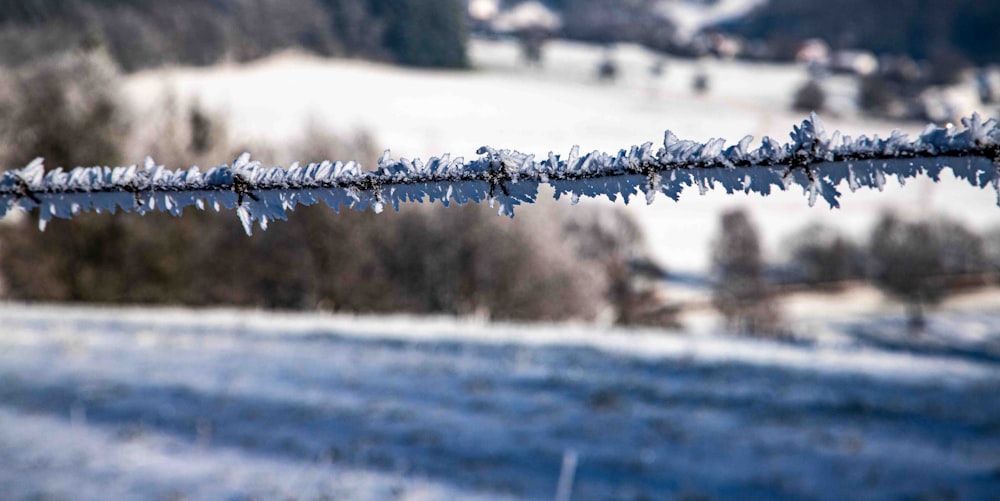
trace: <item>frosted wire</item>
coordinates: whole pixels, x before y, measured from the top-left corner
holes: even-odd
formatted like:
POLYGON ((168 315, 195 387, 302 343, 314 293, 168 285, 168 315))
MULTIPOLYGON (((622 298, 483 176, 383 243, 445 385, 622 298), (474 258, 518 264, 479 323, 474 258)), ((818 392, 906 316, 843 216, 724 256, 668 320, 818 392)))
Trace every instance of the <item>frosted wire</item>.
POLYGON ((766 194, 799 186, 812 206, 820 197, 832 207, 839 207, 840 189, 882 188, 888 175, 903 180, 924 175, 937 181, 945 167, 975 187, 996 189, 1000 205, 1000 128, 995 120, 984 121, 977 115, 962 120, 964 128, 928 126, 915 140, 895 130, 888 138, 828 135, 815 114, 792 129, 790 142, 780 144, 765 136, 756 149, 749 148, 754 138, 747 136, 731 147, 721 138, 704 143, 682 140, 667 130, 661 147, 648 143, 609 154, 597 151, 581 155, 576 146, 565 157, 551 153, 543 159, 515 151, 481 147, 478 158, 470 161, 446 155, 425 160, 392 159, 387 150, 374 171, 364 171, 359 164, 327 161, 307 165, 293 164, 288 167, 265 167, 245 153, 232 163, 202 171, 197 166, 184 170, 168 170, 148 157, 142 166, 57 168, 45 173, 42 158, 0 176, 0 218, 13 209, 37 210, 41 230, 51 218, 70 218, 83 212, 164 211, 179 216, 186 207, 235 209, 248 235, 256 222, 263 230, 273 220, 284 220, 297 206, 323 202, 338 212, 341 207, 378 212, 408 202, 477 203, 488 202, 502 214, 513 216, 515 206, 536 201, 540 183, 553 186, 556 199, 606 196, 612 200, 622 197, 626 202, 641 193, 649 204, 659 192, 676 201, 684 190, 696 186, 701 193, 720 188, 731 194, 736 192, 766 194))

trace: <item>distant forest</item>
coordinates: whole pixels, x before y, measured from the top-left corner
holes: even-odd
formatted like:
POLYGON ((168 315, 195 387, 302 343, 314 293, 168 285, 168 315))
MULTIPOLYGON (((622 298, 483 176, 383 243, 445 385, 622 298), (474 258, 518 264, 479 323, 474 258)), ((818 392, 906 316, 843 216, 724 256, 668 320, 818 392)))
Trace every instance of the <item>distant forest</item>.
POLYGON ((820 38, 837 48, 864 48, 878 53, 907 54, 917 59, 929 59, 959 56, 979 65, 1000 63, 1000 2, 993 0, 840 0, 833 2, 826 0, 770 0, 746 17, 732 23, 726 28, 751 38, 766 39, 777 44, 811 38, 820 38))
POLYGON ((325 56, 344 56, 390 61, 406 65, 430 67, 463 67, 467 65, 464 1, 458 0, 225 0, 0 0, 0 65, 15 66, 36 60, 41 56, 87 46, 103 45, 124 70, 131 71, 173 63, 196 65, 208 65, 224 60, 247 61, 283 49, 297 47, 325 56))

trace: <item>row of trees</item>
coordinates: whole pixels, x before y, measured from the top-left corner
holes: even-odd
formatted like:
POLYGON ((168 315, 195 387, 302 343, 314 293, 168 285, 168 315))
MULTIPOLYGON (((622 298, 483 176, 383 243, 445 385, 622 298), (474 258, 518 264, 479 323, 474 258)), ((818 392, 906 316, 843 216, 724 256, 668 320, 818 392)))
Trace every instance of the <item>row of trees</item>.
MULTIPOLYGON (((8 297, 23 300, 195 305, 229 305, 362 312, 450 313, 504 319, 560 320, 608 315, 622 323, 648 322, 652 296, 634 285, 634 264, 645 255, 638 230, 623 214, 577 208, 568 215, 555 205, 535 205, 521 210, 516 221, 499 217, 486 206, 451 207, 412 205, 398 213, 376 214, 347 211, 337 214, 324 207, 299 208, 293 218, 247 238, 232 213, 190 211, 178 219, 162 213, 109 215, 87 214, 70 221, 53 221, 43 234, 27 219, 0 223, 0 274, 8 297)), ((39 154, 52 166, 121 164, 137 152, 149 153, 169 165, 213 165, 251 147, 262 158, 277 156, 305 161, 332 158, 372 159, 377 156, 368 138, 342 139, 314 129, 295 145, 239 144, 230 140, 222 121, 195 106, 184 106, 169 98, 161 107, 163 116, 144 116, 141 124, 117 99, 114 64, 99 51, 77 57, 62 57, 26 68, 0 79, 0 166, 19 166, 39 154), (157 122, 150 135, 138 133, 151 122, 157 122)))
POLYGON ((890 212, 883 213, 872 229, 866 243, 859 244, 830 228, 818 225, 809 226, 790 238, 785 247, 789 249, 789 261, 779 273, 767 273, 756 228, 744 211, 734 211, 722 215, 720 232, 713 249, 714 303, 731 330, 757 335, 783 334, 781 323, 775 304, 776 281, 789 285, 804 285, 813 290, 838 291, 858 281, 869 281, 907 305, 910 328, 917 331, 925 327, 925 309, 940 302, 950 293, 994 283, 1000 271, 1000 232, 994 232, 984 237, 951 219, 905 220, 890 212))
POLYGON ((0 5, 0 64, 17 65, 33 61, 50 54, 82 46, 105 45, 119 65, 127 71, 171 63, 207 65, 227 59, 242 61, 257 58, 282 49, 297 47, 327 56, 348 56, 387 60, 407 65, 441 67, 463 67, 467 65, 466 50, 465 3, 461 0, 225 0, 178 0, 167 2, 151 0, 1 0, 0 5))

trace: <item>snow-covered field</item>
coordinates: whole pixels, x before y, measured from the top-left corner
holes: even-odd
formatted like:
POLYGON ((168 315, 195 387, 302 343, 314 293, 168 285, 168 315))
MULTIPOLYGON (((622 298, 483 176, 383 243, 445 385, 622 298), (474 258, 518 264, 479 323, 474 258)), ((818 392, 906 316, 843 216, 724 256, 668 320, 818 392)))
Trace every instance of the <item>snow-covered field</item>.
POLYGON ((822 322, 813 337, 790 343, 732 338, 703 331, 687 334, 561 326, 490 325, 446 318, 360 317, 162 309, 104 309, 9 304, 0 307, 0 499, 552 499, 565 454, 577 454, 573 499, 927 498, 991 499, 1000 492, 1000 315, 964 313, 935 316, 928 334, 918 339, 901 336, 903 320, 885 316, 822 322))
MULTIPOLYGON (((784 307, 804 337, 784 343, 719 335, 711 318, 695 312, 686 333, 563 325, 493 325, 447 318, 357 317, 221 310, 115 309, 0 304, 0 499, 553 499, 565 458, 577 456, 572 499, 994 499, 1000 496, 1000 311, 996 292, 951 299, 923 336, 906 336, 904 318, 886 312, 880 295, 868 289, 839 297, 804 295, 786 298, 784 307)), ((399 155, 472 154, 483 143, 540 154, 572 147, 609 150, 662 138, 664 128, 690 139, 784 136, 800 116, 788 111, 792 93, 806 78, 803 67, 669 60, 663 77, 648 72, 656 57, 636 47, 617 48, 623 76, 614 83, 598 83, 593 73, 602 50, 563 42, 550 45, 544 69, 523 69, 511 43, 474 41, 471 72, 434 72, 286 54, 243 66, 158 70, 130 76, 125 90, 139 108, 159 106, 157 95, 169 89, 230 116, 229 131, 246 142, 294 140, 310 119, 339 134, 364 129, 399 155), (711 93, 693 95, 690 80, 701 70, 711 75, 711 93)), ((844 197, 842 210, 809 209, 800 193, 755 197, 686 194, 679 204, 664 200, 628 208, 641 221, 656 255, 669 269, 703 273, 719 211, 736 205, 749 209, 760 224, 772 260, 784 235, 810 221, 822 221, 860 237, 882 207, 915 214, 945 212, 980 230, 1000 224, 995 194, 946 179, 937 186, 927 180, 844 197)), ((841 116, 826 118, 829 129, 886 134, 896 125, 860 119, 851 108, 854 87, 840 76, 828 82, 832 101, 844 104, 841 116)))
MULTIPOLYGON (((795 90, 809 77, 803 66, 752 64, 733 61, 700 61, 667 60, 664 75, 655 78, 650 71, 658 56, 635 46, 621 46, 613 53, 621 68, 621 77, 613 83, 598 83, 595 73, 604 53, 599 47, 556 41, 546 47, 545 66, 539 70, 522 66, 517 46, 511 42, 474 40, 470 48, 475 70, 463 72, 411 70, 359 61, 329 60, 289 53, 248 64, 210 68, 153 70, 130 77, 125 91, 141 110, 152 112, 163 102, 156 96, 172 91, 183 100, 193 99, 231 118, 230 131, 248 145, 261 137, 272 143, 296 139, 310 121, 345 136, 364 129, 373 135, 376 145, 392 148, 395 155, 428 157, 448 152, 470 158, 484 144, 542 155, 552 151, 566 153, 577 143, 582 149, 611 151, 648 141, 661 142, 666 128, 683 138, 704 141, 717 136, 734 142, 748 134, 786 139, 791 127, 805 117, 789 109, 795 90), (710 76, 710 93, 696 96, 691 89, 692 78, 700 71, 710 76)), ((650 207, 637 203, 627 209, 641 221, 656 257, 669 269, 702 272, 708 268, 708 249, 721 209, 744 207, 758 220, 769 257, 780 260, 779 246, 786 235, 812 221, 819 221, 863 238, 882 208, 915 215, 945 213, 981 230, 1000 225, 996 193, 947 178, 937 184, 922 178, 903 187, 891 181, 884 192, 860 192, 843 197, 841 209, 832 211, 821 204, 811 210, 800 192, 781 193, 762 199, 757 196, 686 193, 679 204, 662 197, 650 207)), ((922 128, 915 124, 893 124, 859 117, 854 109, 856 86, 844 77, 833 77, 824 83, 839 116, 824 116, 827 128, 853 135, 863 133, 887 136, 895 127, 916 135, 922 128)))

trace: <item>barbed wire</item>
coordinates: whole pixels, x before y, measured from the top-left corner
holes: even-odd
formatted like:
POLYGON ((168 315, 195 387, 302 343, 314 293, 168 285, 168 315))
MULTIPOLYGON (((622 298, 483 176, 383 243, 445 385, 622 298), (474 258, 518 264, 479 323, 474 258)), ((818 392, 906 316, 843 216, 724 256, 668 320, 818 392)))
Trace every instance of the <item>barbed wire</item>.
POLYGON ((249 235, 255 222, 265 230, 269 222, 286 218, 295 207, 323 202, 338 212, 341 207, 380 212, 387 206, 410 202, 475 203, 488 202, 502 214, 513 216, 515 206, 536 201, 540 184, 552 185, 557 199, 567 195, 575 201, 582 197, 630 198, 642 193, 650 204, 658 192, 675 200, 688 188, 697 187, 701 193, 721 187, 728 193, 758 193, 762 195, 800 185, 812 206, 820 196, 832 207, 839 207, 840 187, 881 189, 889 175, 903 180, 923 175, 938 180, 944 168, 976 187, 997 189, 1000 204, 1000 128, 995 120, 984 121, 977 115, 962 120, 963 128, 929 126, 915 139, 895 130, 888 138, 828 135, 816 114, 791 129, 791 141, 780 144, 766 136, 755 150, 750 148, 753 138, 748 136, 728 148, 724 139, 713 139, 704 143, 682 140, 667 130, 660 149, 649 142, 610 154, 596 151, 582 156, 576 146, 564 157, 551 153, 542 161, 521 152, 483 147, 477 152, 481 157, 470 161, 446 155, 425 160, 392 159, 387 150, 374 170, 365 172, 357 162, 324 162, 284 167, 265 167, 245 153, 231 164, 208 169, 169 170, 147 157, 145 164, 120 167, 80 167, 67 171, 58 168, 45 172, 42 158, 0 176, 0 217, 13 209, 38 210, 40 229, 52 218, 69 218, 86 211, 167 211, 179 216, 186 207, 235 209, 249 235))

